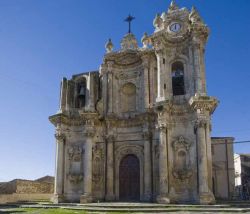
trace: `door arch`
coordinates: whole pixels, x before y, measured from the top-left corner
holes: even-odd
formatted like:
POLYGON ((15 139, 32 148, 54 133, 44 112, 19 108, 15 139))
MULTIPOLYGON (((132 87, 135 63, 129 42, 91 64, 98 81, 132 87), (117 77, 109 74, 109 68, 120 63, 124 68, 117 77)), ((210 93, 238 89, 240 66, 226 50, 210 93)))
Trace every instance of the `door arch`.
POLYGON ((135 155, 129 154, 122 158, 119 168, 119 200, 124 201, 139 201, 140 199, 140 164, 139 160, 135 155))

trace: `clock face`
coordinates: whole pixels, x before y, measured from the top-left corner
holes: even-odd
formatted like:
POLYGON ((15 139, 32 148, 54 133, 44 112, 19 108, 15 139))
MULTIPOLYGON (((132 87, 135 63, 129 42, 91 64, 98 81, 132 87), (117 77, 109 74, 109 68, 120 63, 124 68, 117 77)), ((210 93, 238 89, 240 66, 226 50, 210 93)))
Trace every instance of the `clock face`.
POLYGON ((169 29, 171 30, 169 31, 175 32, 175 33, 180 31, 181 27, 182 26, 178 23, 174 23, 172 24, 171 24, 169 29))

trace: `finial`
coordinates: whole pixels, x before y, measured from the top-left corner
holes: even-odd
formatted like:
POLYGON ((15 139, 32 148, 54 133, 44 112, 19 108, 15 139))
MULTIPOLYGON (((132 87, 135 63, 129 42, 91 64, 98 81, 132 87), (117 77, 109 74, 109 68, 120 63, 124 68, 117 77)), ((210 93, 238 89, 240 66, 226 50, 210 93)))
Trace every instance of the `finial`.
POLYGON ((130 35, 131 31, 131 22, 136 18, 134 17, 129 14, 128 16, 124 21, 128 22, 129 24, 129 28, 128 32, 130 35))
POLYGON ((203 22, 198 12, 194 6, 193 6, 189 15, 189 18, 192 23, 202 23, 203 22))
POLYGON ((155 18, 153 22, 153 24, 157 31, 158 30, 162 27, 163 22, 162 18, 161 18, 159 13, 157 13, 155 18))
POLYGON ((109 39, 105 46, 107 53, 111 53, 113 49, 113 44, 110 38, 109 39))
POLYGON ((169 10, 170 11, 179 9, 178 8, 178 7, 175 2, 176 1, 172 0, 170 4, 168 11, 169 10))
POLYGON ((146 48, 144 49, 148 48, 149 42, 148 38, 148 34, 145 32, 141 40, 142 44, 143 44, 143 48, 146 48))

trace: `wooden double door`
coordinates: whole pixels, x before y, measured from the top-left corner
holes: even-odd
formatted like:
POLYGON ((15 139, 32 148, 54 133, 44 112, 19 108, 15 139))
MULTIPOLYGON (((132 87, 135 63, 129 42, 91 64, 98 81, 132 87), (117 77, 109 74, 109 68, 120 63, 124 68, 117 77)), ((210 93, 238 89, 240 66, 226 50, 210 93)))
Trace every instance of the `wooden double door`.
POLYGON ((121 160, 119 168, 119 200, 122 201, 139 201, 140 199, 140 166, 139 159, 134 155, 127 155, 121 160))

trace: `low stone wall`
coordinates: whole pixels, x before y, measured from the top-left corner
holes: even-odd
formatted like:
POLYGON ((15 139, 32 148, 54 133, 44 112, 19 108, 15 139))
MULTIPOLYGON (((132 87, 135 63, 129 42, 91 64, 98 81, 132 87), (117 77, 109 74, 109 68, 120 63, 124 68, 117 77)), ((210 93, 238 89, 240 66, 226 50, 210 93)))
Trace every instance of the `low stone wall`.
POLYGON ((54 187, 54 183, 50 182, 45 182, 33 181, 17 179, 12 181, 3 183, 0 184, 0 195, 3 194, 11 194, 15 193, 22 194, 48 194, 53 193, 54 187))
POLYGON ((41 182, 21 180, 17 180, 16 185, 16 193, 21 194, 29 193, 34 194, 44 194, 53 193, 54 185, 53 183, 41 182))
POLYGON ((22 194, 14 193, 12 194, 0 194, 0 204, 12 203, 24 201, 26 202, 39 201, 45 201, 43 200, 49 201, 53 195, 54 194, 22 194))

